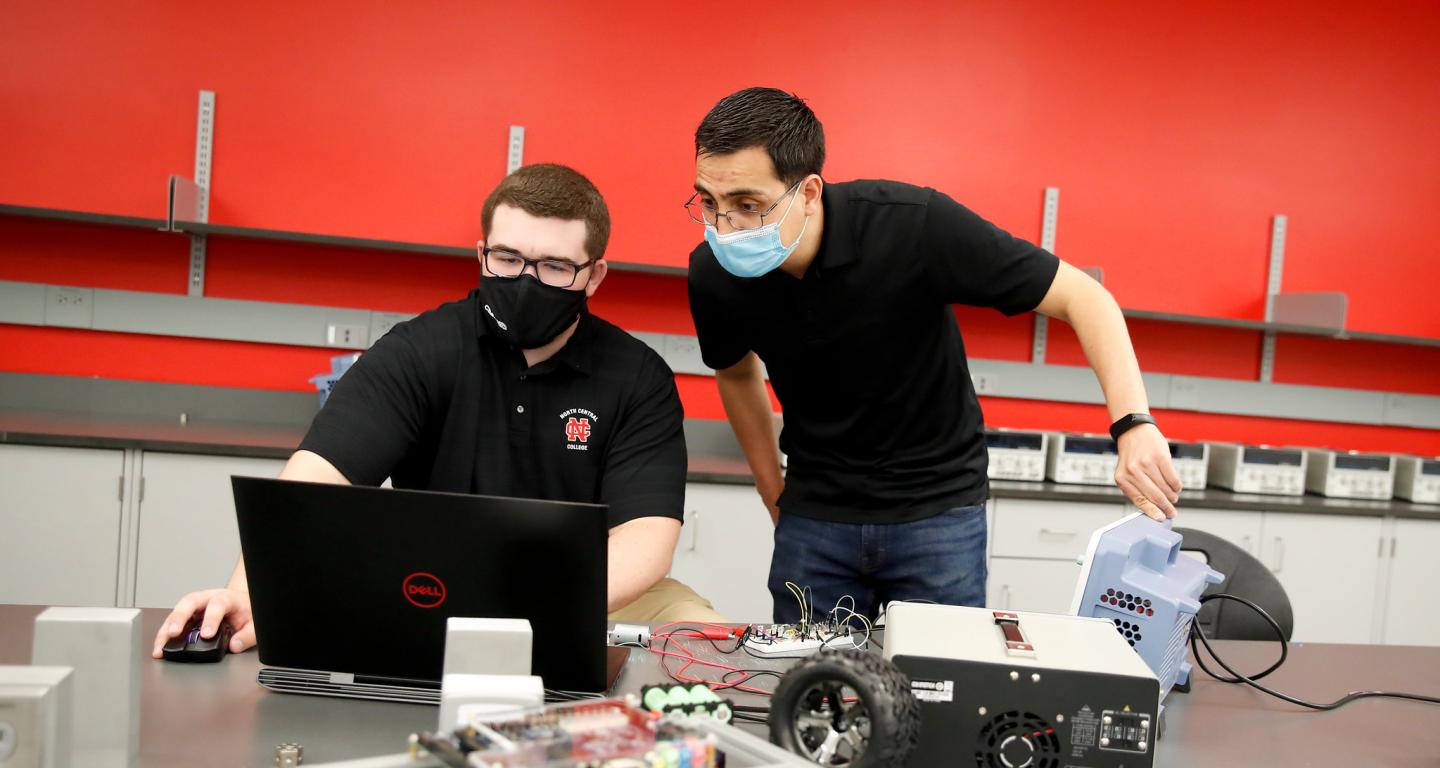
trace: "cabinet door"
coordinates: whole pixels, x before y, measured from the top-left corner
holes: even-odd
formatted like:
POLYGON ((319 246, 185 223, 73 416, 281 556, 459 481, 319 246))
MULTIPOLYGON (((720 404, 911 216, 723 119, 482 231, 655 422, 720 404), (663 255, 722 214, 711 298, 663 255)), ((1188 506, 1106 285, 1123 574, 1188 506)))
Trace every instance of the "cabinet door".
POLYGON ((1083 556, 1094 531, 1119 519, 1131 511, 1119 503, 1081 503, 1002 498, 993 500, 994 519, 991 531, 991 551, 994 557, 1070 560, 1083 556))
POLYGON ((1377 614, 1374 606, 1379 576, 1382 519, 1377 517, 1357 517, 1270 512, 1265 514, 1261 560, 1277 575, 1291 602, 1295 620, 1293 640, 1312 642, 1365 643, 1378 641, 1380 633, 1375 625, 1377 614))
POLYGON ((683 582, 712 602, 716 610, 730 619, 749 622, 769 622, 773 614, 772 600, 766 585, 773 550, 774 528, 767 511, 753 487, 710 484, 689 484, 687 488, 684 524, 671 569, 671 576, 683 582))
POLYGON ((1014 610, 1064 614, 1069 612, 1080 568, 1074 561, 1021 559, 1017 558, 991 558, 987 583, 987 608, 1001 610, 1014 610))
POLYGON ((135 606, 145 608, 171 608, 182 595, 192 591, 220 587, 227 583, 240 554, 230 476, 276 477, 285 464, 282 460, 144 452, 141 461, 143 484, 138 519, 137 569, 135 587, 135 606))
POLYGON ((12 445, 0 445, 0 542, 0 603, 82 606, 115 606, 122 504, 120 483, 125 468, 123 451, 12 445))
POLYGON ((1440 611, 1436 611, 1435 587, 1440 581, 1440 562, 1435 555, 1440 549, 1440 521, 1409 519, 1395 520, 1394 537, 1386 552, 1391 558, 1390 565, 1389 592, 1383 641, 1389 644, 1424 645, 1440 645, 1440 611))
POLYGON ((1175 522, 1176 527, 1189 528, 1215 535, 1241 548, 1253 556, 1259 557, 1263 526, 1263 513, 1257 512, 1181 508, 1175 522))

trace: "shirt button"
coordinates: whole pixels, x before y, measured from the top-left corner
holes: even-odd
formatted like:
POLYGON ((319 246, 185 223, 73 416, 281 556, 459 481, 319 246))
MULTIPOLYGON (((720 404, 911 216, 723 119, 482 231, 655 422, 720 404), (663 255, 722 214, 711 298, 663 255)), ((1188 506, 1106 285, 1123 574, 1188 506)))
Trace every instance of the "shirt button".
POLYGON ((525 409, 523 405, 520 405, 516 407, 516 412, 522 414, 523 414, 525 409))
POLYGON ((519 376, 519 380, 523 381, 527 379, 527 375, 525 374, 520 374, 519 376))

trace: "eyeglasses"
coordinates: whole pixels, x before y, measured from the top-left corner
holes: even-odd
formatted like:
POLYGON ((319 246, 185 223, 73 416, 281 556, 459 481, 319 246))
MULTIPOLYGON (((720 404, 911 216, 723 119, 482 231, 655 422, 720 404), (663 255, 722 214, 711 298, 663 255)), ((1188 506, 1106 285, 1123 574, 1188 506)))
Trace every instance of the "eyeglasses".
POLYGON ((803 179, 789 188, 773 205, 763 211, 752 211, 741 209, 722 212, 699 201, 700 192, 696 192, 684 205, 692 221, 717 227, 720 219, 725 219, 733 229, 739 230, 754 229, 763 225, 763 218, 773 212, 789 195, 793 194, 804 181, 803 179))
POLYGON ((562 259, 550 258, 531 259, 510 250, 486 247, 480 247, 485 265, 489 272, 498 277, 512 279, 520 277, 528 268, 532 270, 541 283, 552 287, 567 288, 572 287, 580 271, 587 269, 594 263, 593 259, 580 264, 562 259))

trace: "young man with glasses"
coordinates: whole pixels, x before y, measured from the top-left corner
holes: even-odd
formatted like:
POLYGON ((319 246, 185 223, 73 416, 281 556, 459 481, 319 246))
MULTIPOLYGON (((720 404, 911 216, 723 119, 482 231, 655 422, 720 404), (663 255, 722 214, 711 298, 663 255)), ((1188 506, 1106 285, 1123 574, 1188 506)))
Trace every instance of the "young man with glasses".
POLYGON ((798 607, 785 582, 812 589, 816 605, 832 605, 847 594, 867 616, 891 600, 914 599, 978 606, 985 601, 987 461, 982 418, 951 304, 986 305, 1011 315, 1033 310, 1072 324, 1105 393, 1121 458, 1116 481, 1140 510, 1157 519, 1174 515, 1181 487, 1166 442, 1150 416, 1141 375, 1118 304, 1101 285, 1047 252, 999 229, 938 191, 888 180, 826 184, 821 175, 825 154, 823 126, 800 98, 776 89, 752 88, 725 97, 707 114, 695 132, 695 193, 685 206, 704 231, 704 241, 690 254, 689 299, 705 364, 715 369, 726 412, 777 527, 769 582, 777 621, 797 621, 798 607), (777 446, 761 360, 784 411, 784 429, 777 446), (788 474, 782 477, 779 448, 788 456, 788 474))
MULTIPOLYGON (((612 619, 635 622, 724 621, 705 600, 667 575, 681 525, 687 461, 681 405, 670 369, 651 348, 585 309, 605 277, 610 218, 602 196, 584 176, 562 165, 533 165, 510 174, 488 197, 482 209, 483 240, 477 245, 482 273, 479 287, 463 300, 443 305, 395 327, 362 356, 336 386, 298 449, 280 475, 281 479, 374 486, 390 477, 395 487, 608 504, 608 605, 612 619)), ((155 638, 154 657, 192 616, 203 615, 202 637, 213 637, 223 618, 234 628, 230 650, 238 652, 255 644, 244 562, 238 564, 227 588, 192 593, 182 598, 155 638)))

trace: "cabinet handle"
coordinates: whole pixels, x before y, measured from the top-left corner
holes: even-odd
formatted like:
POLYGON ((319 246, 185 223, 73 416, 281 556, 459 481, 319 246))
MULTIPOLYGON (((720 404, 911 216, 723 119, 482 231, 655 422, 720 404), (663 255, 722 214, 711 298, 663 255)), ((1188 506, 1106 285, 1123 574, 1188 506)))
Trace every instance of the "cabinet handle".
POLYGON ((1384 558, 1384 548, 1385 540, 1383 536, 1377 540, 1377 558, 1384 558))
POLYGON ((1048 528, 1041 528, 1038 533, 1042 536, 1051 536, 1059 538, 1072 538, 1076 536, 1076 531, 1057 530, 1048 528))
POLYGON ((143 504, 145 497, 146 479, 143 475, 140 479, 138 491, 138 501, 143 504))
POLYGON ((1011 606, 1011 592, 1008 584, 1001 585, 1002 605, 1002 609, 1009 609, 1011 606))
POLYGON ((1248 535, 1242 536, 1242 547, 1245 551, 1253 556, 1256 554, 1253 544, 1252 537, 1248 535))
POLYGON ((1390 557, 1393 559, 1396 555, 1397 545, 1397 537, 1391 537, 1390 557))
POLYGON ((1283 567, 1284 553, 1284 543, 1282 538, 1277 536, 1274 540, 1276 552, 1275 565, 1271 570, 1275 573, 1280 573, 1283 567))
POLYGON ((696 551, 698 540, 698 522, 700 515, 700 510, 695 510, 691 512, 691 517, 688 524, 690 528, 689 533, 689 545, 687 551, 692 552, 696 551))

